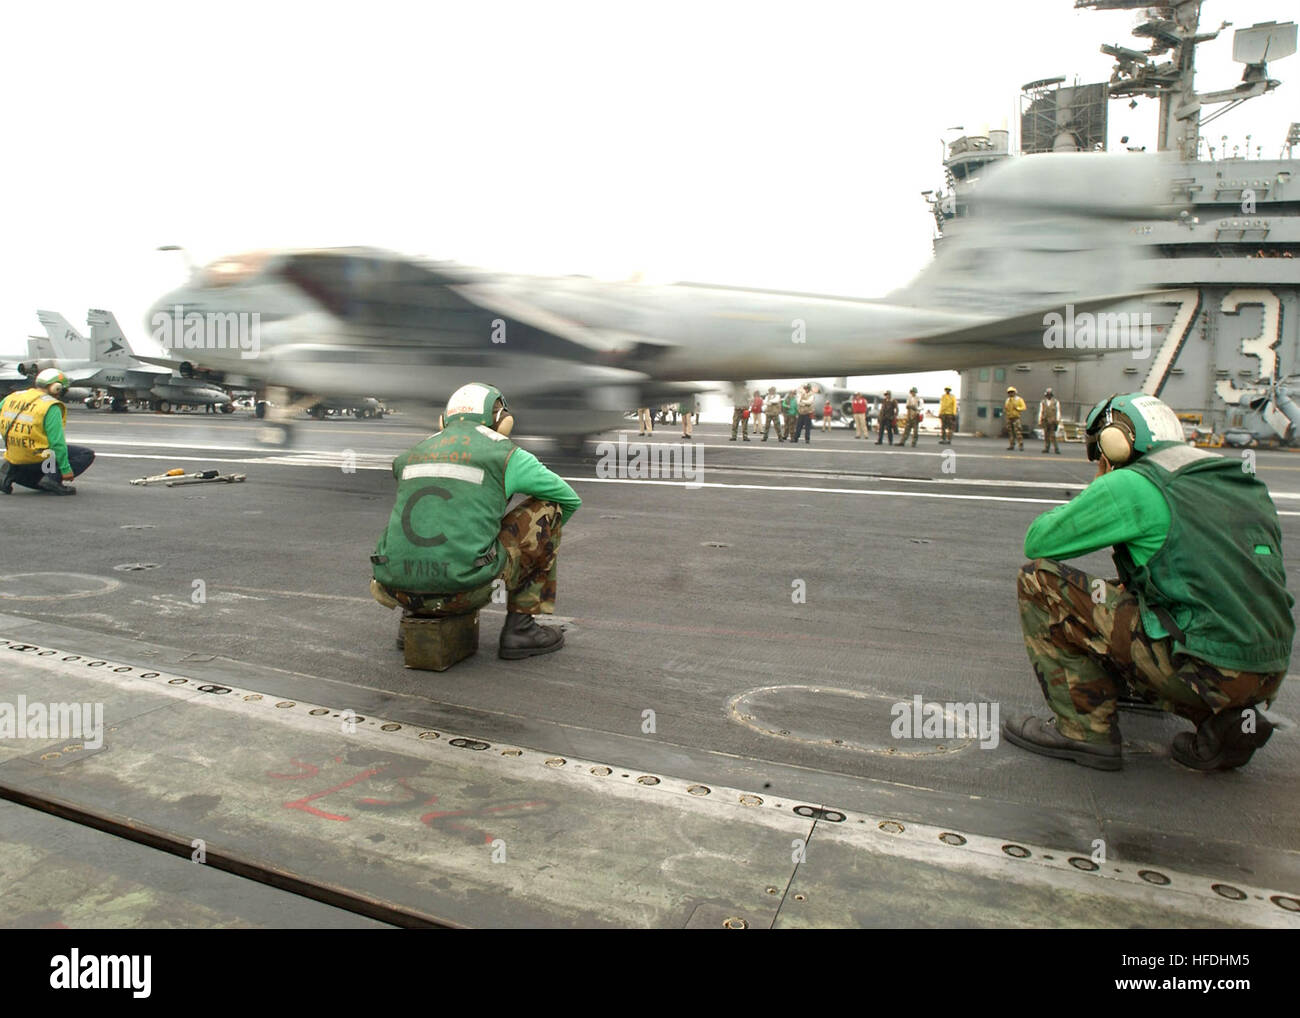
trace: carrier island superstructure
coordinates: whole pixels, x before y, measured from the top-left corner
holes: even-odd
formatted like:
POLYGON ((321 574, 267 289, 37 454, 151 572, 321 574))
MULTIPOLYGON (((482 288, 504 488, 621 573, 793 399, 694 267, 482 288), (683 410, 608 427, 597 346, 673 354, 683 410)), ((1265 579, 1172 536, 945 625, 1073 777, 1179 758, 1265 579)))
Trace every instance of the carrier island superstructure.
MULTIPOLYGON (((1150 247, 1150 284, 1170 290, 1156 301, 1120 306, 1059 360, 1001 363, 962 372, 960 429, 988 434, 1002 432, 1001 409, 1007 387, 1014 384, 1036 414, 1037 400, 1049 385, 1062 401, 1065 420, 1079 421, 1093 403, 1112 392, 1141 390, 1160 396, 1189 422, 1239 445, 1251 442, 1300 444, 1300 376, 1300 343, 1300 157, 1300 123, 1292 123, 1285 138, 1248 140, 1244 147, 1206 130, 1208 124, 1242 103, 1277 87, 1267 65, 1296 51, 1296 24, 1269 22, 1235 30, 1232 59, 1246 66, 1241 83, 1221 91, 1196 92, 1195 48, 1223 30, 1200 32, 1201 0, 1158 4, 1128 0, 1077 0, 1076 8, 1133 9, 1139 14, 1133 33, 1146 47, 1101 46, 1116 62, 1109 82, 1070 86, 1060 77, 1022 85, 1018 155, 1106 149, 1108 102, 1155 98, 1159 103, 1158 148, 1175 161, 1172 201, 1186 208, 1178 220, 1135 223, 1133 228, 1150 247), (1112 352, 1079 355, 1089 341, 1112 352)), ((1007 130, 957 138, 946 146, 945 188, 924 194, 935 215, 937 247, 962 227, 970 196, 986 166, 1016 156, 1007 130)))

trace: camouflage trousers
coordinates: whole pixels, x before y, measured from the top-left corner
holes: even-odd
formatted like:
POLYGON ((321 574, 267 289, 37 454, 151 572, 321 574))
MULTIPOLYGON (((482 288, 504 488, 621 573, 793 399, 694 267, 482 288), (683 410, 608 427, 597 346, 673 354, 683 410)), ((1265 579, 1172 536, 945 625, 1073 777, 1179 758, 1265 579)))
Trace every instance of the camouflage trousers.
POLYGON ((1060 429, 1058 423, 1054 420, 1045 420, 1042 424, 1044 432, 1044 452, 1046 452, 1054 446, 1058 453, 1060 448, 1059 441, 1059 437, 1060 429))
POLYGON ((916 446, 919 435, 919 427, 922 419, 919 416, 908 413, 905 419, 904 427, 900 441, 900 445, 905 445, 910 434, 912 440, 912 445, 916 446))
POLYGON ((1026 649, 1044 695, 1057 718, 1057 729, 1065 736, 1094 744, 1118 740, 1111 728, 1120 695, 1146 700, 1165 711, 1178 714, 1198 725, 1225 708, 1249 706, 1274 699, 1285 673, 1264 674, 1221 668, 1183 654, 1173 659, 1171 639, 1152 639, 1143 630, 1137 597, 1110 582, 1050 559, 1028 561, 1018 573, 1017 584, 1020 614, 1026 649))
MULTIPOLYGON (((503 517, 499 537, 506 556, 504 568, 497 578, 505 584, 507 611, 533 615, 554 613, 557 581, 557 554, 561 536, 562 507, 555 503, 529 498, 503 517)), ((490 584, 478 589, 441 596, 435 594, 411 595, 396 591, 387 591, 405 608, 405 613, 425 617, 442 617, 475 611, 490 601, 496 584, 495 580, 490 584)))
POLYGON ((1006 423, 1009 442, 1009 449, 1015 447, 1017 443, 1023 449, 1023 430, 1020 418, 1007 418, 1006 423))

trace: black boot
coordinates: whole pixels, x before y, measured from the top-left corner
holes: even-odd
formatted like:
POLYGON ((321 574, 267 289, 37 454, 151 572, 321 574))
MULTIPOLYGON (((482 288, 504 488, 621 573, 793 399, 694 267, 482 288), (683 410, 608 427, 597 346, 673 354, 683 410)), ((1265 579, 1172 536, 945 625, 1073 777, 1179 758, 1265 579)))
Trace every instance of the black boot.
POLYGON ((6 459, 0 459, 0 493, 7 495, 12 494, 13 482, 11 474, 12 472, 12 466, 6 459))
POLYGON ((57 479, 49 475, 43 475, 41 479, 38 483, 38 489, 58 495, 76 495, 76 488, 63 484, 60 479, 57 479))
POLYGON ((564 632, 558 627, 545 627, 538 625, 531 614, 508 612, 500 637, 499 646, 499 658, 513 660, 552 652, 561 648, 564 643, 564 632))
POLYGON ((1107 744, 1088 743, 1069 738, 1057 730, 1055 716, 1045 721, 1033 716, 1014 718, 1002 724, 1002 733, 1008 742, 1032 752, 1051 757, 1070 760, 1082 765, 1103 770, 1118 770, 1122 768, 1122 747, 1117 723, 1112 722, 1111 742, 1107 744))
POLYGON ((1185 766, 1199 770, 1226 770, 1241 766, 1250 760, 1255 750, 1264 745, 1271 736, 1274 726, 1264 718, 1257 707, 1247 708, 1229 708, 1213 716, 1201 724, 1195 733, 1181 733, 1174 738, 1171 749, 1173 758, 1185 766), (1254 732, 1242 732, 1244 710, 1251 710, 1254 715, 1254 732))

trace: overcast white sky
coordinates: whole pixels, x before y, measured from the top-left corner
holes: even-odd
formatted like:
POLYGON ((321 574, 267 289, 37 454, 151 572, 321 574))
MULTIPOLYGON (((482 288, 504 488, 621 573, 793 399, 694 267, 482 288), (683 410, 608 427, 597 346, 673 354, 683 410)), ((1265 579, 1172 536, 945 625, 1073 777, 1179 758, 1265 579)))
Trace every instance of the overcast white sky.
MULTIPOLYGON (((179 257, 154 251, 161 244, 183 244, 198 262, 258 247, 366 245, 526 271, 698 280, 836 293, 878 295, 910 279, 929 257, 932 222, 918 192, 941 184, 941 136, 953 124, 975 133, 1014 122, 1019 84, 1054 75, 1105 81, 1113 63, 1096 48, 1103 42, 1128 43, 1137 12, 1074 11, 1071 0, 932 0, 928 3, 592 2, 471 3, 167 2, 5 4, 0 19, 0 130, 5 143, 5 241, 0 256, 0 349, 23 353, 39 307, 59 310, 80 326, 88 306, 114 309, 131 338, 142 337, 148 303, 185 277, 179 257)), ((1284 87, 1211 124, 1208 133, 1277 156, 1290 121, 1300 120, 1299 55, 1270 66, 1284 87)), ((1205 0, 1202 28, 1289 18, 1296 8, 1285 0, 1205 0)), ((1230 87, 1240 79, 1228 32, 1199 50, 1199 89, 1230 87)), ((1154 102, 1132 111, 1111 103, 1112 146, 1123 133, 1154 149, 1154 102)))

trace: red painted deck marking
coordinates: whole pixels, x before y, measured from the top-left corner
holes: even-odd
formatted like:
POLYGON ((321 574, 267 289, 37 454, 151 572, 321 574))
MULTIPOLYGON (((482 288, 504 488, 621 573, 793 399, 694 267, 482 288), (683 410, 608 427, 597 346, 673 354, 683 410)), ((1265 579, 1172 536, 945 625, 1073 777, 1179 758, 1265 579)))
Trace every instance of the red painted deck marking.
POLYGON ((350 816, 327 813, 309 805, 311 801, 333 793, 370 778, 384 771, 387 767, 380 767, 370 769, 335 786, 294 801, 284 803, 285 808, 300 809, 313 815, 332 820, 341 821, 350 821, 350 816))

